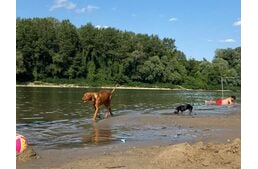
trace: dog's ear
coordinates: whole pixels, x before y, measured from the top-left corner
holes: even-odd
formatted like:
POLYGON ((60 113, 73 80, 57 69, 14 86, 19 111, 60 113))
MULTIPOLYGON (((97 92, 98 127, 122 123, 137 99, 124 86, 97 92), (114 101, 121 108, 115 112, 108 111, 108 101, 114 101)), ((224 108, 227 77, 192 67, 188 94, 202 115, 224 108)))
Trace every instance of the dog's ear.
POLYGON ((97 94, 96 93, 92 93, 94 94, 91 94, 91 100, 94 102, 97 98, 97 94))
POLYGON ((94 103, 95 99, 94 96, 91 96, 91 101, 93 101, 94 103))

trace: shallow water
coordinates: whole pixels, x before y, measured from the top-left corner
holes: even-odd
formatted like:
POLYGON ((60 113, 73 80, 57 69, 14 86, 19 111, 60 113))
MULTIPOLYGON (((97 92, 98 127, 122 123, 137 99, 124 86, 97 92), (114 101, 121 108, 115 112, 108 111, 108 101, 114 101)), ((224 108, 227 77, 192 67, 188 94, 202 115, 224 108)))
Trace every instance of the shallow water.
MULTIPOLYGON (((73 88, 40 88, 16 87, 16 128, 17 132, 23 135, 29 140, 29 144, 41 149, 53 149, 89 146, 96 146, 105 144, 109 144, 131 142, 137 142, 159 140, 163 141, 170 140, 187 140, 197 136, 198 131, 190 131, 191 129, 184 129, 179 126, 174 126, 170 127, 159 125, 147 125, 139 127, 128 127, 122 123, 134 119, 141 116, 148 115, 158 116, 165 115, 173 115, 174 108, 179 105, 185 103, 192 103, 194 108, 191 115, 187 112, 182 115, 186 116, 203 116, 218 115, 232 112, 240 107, 240 105, 227 106, 205 105, 204 100, 216 99, 221 97, 221 92, 213 91, 177 91, 171 90, 167 91, 161 90, 116 90, 113 95, 112 104, 112 110, 114 115, 113 119, 117 118, 119 122, 112 120, 101 125, 93 123, 91 119, 93 110, 91 103, 82 103, 81 99, 84 92, 89 91, 98 91, 99 89, 95 88, 91 89, 73 88)), ((232 95, 236 95, 238 104, 240 101, 240 93, 224 92, 225 96, 232 95)), ((102 118, 104 115, 104 106, 100 110, 102 118)))

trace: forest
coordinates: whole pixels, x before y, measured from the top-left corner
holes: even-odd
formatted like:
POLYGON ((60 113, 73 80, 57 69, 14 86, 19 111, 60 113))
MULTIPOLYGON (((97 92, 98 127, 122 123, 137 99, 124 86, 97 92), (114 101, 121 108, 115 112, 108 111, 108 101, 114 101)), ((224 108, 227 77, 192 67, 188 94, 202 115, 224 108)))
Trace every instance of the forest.
POLYGON ((160 39, 157 35, 138 34, 128 31, 122 31, 115 28, 97 28, 89 22, 77 29, 69 20, 60 21, 54 18, 16 18, 16 83, 37 81, 57 83, 77 83, 83 85, 89 84, 100 85, 117 83, 130 86, 138 85, 161 86, 167 86, 172 88, 178 86, 195 89, 220 89, 221 81, 221 77, 223 77, 225 85, 230 88, 240 88, 241 84, 241 47, 221 49, 215 49, 212 61, 209 61, 204 58, 200 61, 193 58, 187 59, 186 55, 175 46, 175 39, 167 38, 160 39))

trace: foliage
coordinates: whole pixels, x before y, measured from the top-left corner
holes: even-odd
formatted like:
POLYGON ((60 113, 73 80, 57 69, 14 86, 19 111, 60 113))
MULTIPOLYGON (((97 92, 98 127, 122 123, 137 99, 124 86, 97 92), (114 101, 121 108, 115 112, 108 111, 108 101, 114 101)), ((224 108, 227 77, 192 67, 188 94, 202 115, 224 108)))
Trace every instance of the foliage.
POLYGON ((54 81, 59 83, 68 82, 72 83, 103 84, 112 84, 116 83, 125 84, 130 86, 137 85, 141 85, 145 86, 152 85, 167 86, 174 87, 178 85, 194 88, 208 89, 220 85, 222 76, 225 80, 225 84, 232 87, 240 87, 241 83, 240 79, 241 71, 241 48, 216 49, 214 58, 211 63, 205 59, 198 61, 194 59, 187 60, 183 52, 176 49, 175 40, 170 38, 160 39, 157 35, 137 34, 132 32, 122 31, 112 28, 96 28, 90 23, 77 28, 67 20, 59 21, 54 18, 33 18, 25 19, 17 18, 16 23, 16 75, 17 81, 54 81))

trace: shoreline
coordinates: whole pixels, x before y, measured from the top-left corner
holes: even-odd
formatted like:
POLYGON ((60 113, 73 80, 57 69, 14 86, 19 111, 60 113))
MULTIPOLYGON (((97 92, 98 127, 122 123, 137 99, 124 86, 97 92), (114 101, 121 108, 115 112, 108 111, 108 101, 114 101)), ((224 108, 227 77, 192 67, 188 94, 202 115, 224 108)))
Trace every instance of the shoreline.
MULTIPOLYGON (((112 89, 116 86, 103 86, 98 87, 86 86, 82 86, 70 84, 63 84, 59 85, 49 84, 29 84, 31 83, 24 85, 16 85, 16 87, 38 87, 55 88, 95 88, 108 89, 112 89)), ((169 88, 151 87, 134 87, 122 86, 118 86, 117 89, 121 89, 136 90, 192 90, 194 89, 179 88, 173 89, 169 88)))
MULTIPOLYGON (((160 134, 167 138, 165 131, 170 127, 177 126, 181 128, 190 128, 192 132, 185 134, 193 134, 197 136, 190 140, 176 142, 172 141, 163 144, 160 139, 149 144, 145 143, 133 144, 129 141, 125 143, 96 146, 86 146, 81 148, 63 149, 54 149, 38 151, 40 159, 33 159, 23 163, 18 161, 17 169, 32 169, 36 168, 53 169, 68 169, 72 168, 76 169, 93 168, 97 169, 114 168, 130 169, 139 168, 147 169, 164 168, 164 169, 175 168, 183 169, 191 167, 192 168, 240 168, 241 160, 241 110, 232 113, 219 116, 197 116, 193 117, 187 116, 176 116, 166 115, 162 116, 148 115, 135 118, 130 118, 130 116, 116 116, 107 120, 99 121, 98 125, 105 128, 111 124, 115 125, 120 124, 130 128, 149 126, 151 121, 151 126, 166 126, 166 128, 159 127, 160 134)), ((184 136, 179 134, 179 137, 184 136)))
MULTIPOLYGON (((101 86, 97 87, 89 86, 83 86, 71 84, 61 84, 57 85, 49 83, 43 84, 39 84, 29 83, 27 84, 16 84, 16 87, 31 87, 48 88, 86 88, 84 89, 91 88, 109 89, 112 89, 116 86, 101 86)), ((115 88, 117 89, 128 90, 157 90, 174 91, 223 91, 221 90, 214 90, 196 89, 190 89, 182 87, 178 88, 172 88, 174 89, 169 88, 155 87, 135 87, 123 86, 119 86, 115 88)), ((232 91, 230 90, 222 90, 225 91, 232 91)))

